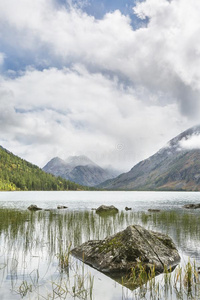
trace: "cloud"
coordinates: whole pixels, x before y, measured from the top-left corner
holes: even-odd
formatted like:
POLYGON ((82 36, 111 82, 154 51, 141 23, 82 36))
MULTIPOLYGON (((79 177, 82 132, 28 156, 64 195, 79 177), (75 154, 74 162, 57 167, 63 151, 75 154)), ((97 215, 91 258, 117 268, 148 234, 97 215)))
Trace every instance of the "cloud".
POLYGON ((0 66, 2 66, 4 62, 5 56, 5 54, 0 52, 0 66))
POLYGON ((1 103, 1 114, 0 119, 2 123, 0 130, 1 137, 4 141, 4 146, 16 150, 21 143, 23 149, 29 149, 31 155, 23 151, 23 157, 43 166, 47 160, 57 155, 64 158, 73 154, 85 154, 104 165, 111 162, 124 170, 131 167, 134 163, 148 155, 149 151, 155 151, 163 131, 163 122, 167 128, 171 128, 171 132, 167 132, 169 138, 173 132, 173 126, 176 130, 180 117, 177 106, 173 104, 164 107, 156 106, 146 106, 139 98, 134 89, 125 87, 120 84, 119 80, 100 73, 90 73, 84 66, 77 65, 72 69, 67 68, 60 70, 54 68, 42 71, 34 70, 26 71, 21 77, 2 79, 0 91, 5 101, 1 103), (36 148, 39 155, 33 156, 32 152, 36 152, 36 148), (8 142, 7 136, 11 136, 8 142))
POLYGON ((200 31, 199 18, 200 4, 194 0, 188 1, 184 0, 162 1, 148 0, 137 3, 134 11, 140 19, 149 18, 148 26, 134 30, 131 26, 131 18, 122 14, 119 10, 105 14, 104 19, 98 20, 72 5, 68 8, 64 6, 57 6, 55 1, 51 0, 20 1, 7 0, 7 2, 0 0, 0 20, 1 38, 4 44, 17 48, 26 54, 32 55, 33 64, 54 67, 77 63, 81 63, 96 71, 112 72, 118 76, 124 76, 131 84, 144 87, 151 92, 161 91, 168 94, 169 98, 166 102, 171 101, 178 103, 182 114, 190 116, 199 111, 199 98, 200 80, 200 51, 199 42, 200 31), (188 21, 184 21, 186 16, 188 21))
POLYGON ((200 134, 194 134, 190 136, 183 139, 179 142, 179 144, 182 149, 191 150, 196 149, 200 149, 200 134))
POLYGON ((149 20, 144 27, 144 23, 136 30, 132 27, 130 16, 124 15, 118 10, 105 14, 102 19, 96 19, 82 11, 80 7, 59 5, 55 0, 31 0, 6 1, 0 0, 0 10, 1 52, 6 54, 5 58, 0 53, 0 60, 10 67, 2 73, 0 91, 1 98, 0 107, 1 141, 11 150, 17 150, 20 155, 42 166, 47 160, 56 155, 64 157, 73 154, 86 154, 98 162, 107 163, 112 162, 123 168, 131 167, 135 163, 151 154, 181 131, 192 125, 199 119, 200 73, 200 29, 199 20, 200 4, 196 0, 186 1, 148 0, 138 3, 133 10, 139 18, 149 20), (12 73, 12 67, 17 71, 12 73))

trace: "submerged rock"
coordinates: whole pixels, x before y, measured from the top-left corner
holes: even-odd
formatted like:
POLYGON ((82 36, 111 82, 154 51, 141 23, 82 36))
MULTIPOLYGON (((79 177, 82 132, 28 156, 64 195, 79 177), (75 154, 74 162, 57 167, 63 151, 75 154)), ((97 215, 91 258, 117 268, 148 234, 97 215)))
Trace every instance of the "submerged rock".
POLYGON ((59 205, 58 204, 57 209, 67 209, 69 207, 65 206, 59 205))
POLYGON ((31 211, 36 211, 41 210, 43 209, 36 206, 38 205, 31 205, 27 208, 31 211))
POLYGON ((131 210, 132 210, 132 208, 126 207, 125 208, 126 211, 131 210))
POLYGON ((158 274, 163 273, 165 268, 170 269, 177 265, 180 260, 180 257, 176 248, 171 238, 164 234, 146 230, 146 229, 138 225, 131 225, 124 230, 112 236, 108 237, 103 240, 95 240, 89 241, 72 250, 72 254, 81 260, 100 271, 112 277, 128 275, 130 274, 132 268, 137 267, 139 262, 145 267, 147 272, 149 272, 151 268, 155 266, 155 273, 158 274))
POLYGON ((115 206, 111 205, 111 206, 102 205, 96 209, 96 213, 98 214, 105 213, 118 213, 119 211, 115 206))
POLYGON ((190 209, 196 209, 200 208, 200 203, 196 204, 187 204, 183 206, 183 208, 190 209))

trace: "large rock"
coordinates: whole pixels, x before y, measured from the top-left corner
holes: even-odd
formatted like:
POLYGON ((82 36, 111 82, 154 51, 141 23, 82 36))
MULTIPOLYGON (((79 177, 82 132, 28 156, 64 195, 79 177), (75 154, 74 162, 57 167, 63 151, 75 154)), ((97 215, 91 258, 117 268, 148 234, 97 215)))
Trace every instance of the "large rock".
POLYGON ((96 209, 96 213, 98 214, 107 213, 118 213, 119 211, 115 206, 111 205, 111 206, 102 205, 96 209))
POLYGON ((81 260, 100 271, 112 277, 128 275, 131 271, 131 269, 138 266, 138 263, 145 265, 147 273, 155 265, 155 273, 158 274, 163 273, 165 268, 170 269, 177 265, 180 260, 180 257, 176 248, 171 238, 166 235, 152 231, 149 231, 138 225, 127 226, 125 230, 118 233, 103 240, 95 240, 89 241, 72 250, 72 254, 81 260))

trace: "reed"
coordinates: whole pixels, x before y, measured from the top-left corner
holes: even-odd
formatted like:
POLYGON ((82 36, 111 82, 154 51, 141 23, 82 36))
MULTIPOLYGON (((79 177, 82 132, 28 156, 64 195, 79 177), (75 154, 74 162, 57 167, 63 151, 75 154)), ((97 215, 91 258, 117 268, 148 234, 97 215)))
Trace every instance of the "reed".
POLYGON ((16 291, 17 295, 18 293, 23 299, 29 292, 30 294, 33 290, 32 284, 28 284, 26 280, 24 282, 23 280, 21 284, 16 291))
POLYGON ((59 265, 62 271, 67 269, 69 266, 70 261, 71 247, 72 243, 70 241, 68 244, 66 248, 67 249, 63 249, 63 244, 61 240, 60 243, 60 249, 59 253, 56 254, 58 255, 56 255, 59 261, 59 265))
MULTIPOLYGON (((95 290, 95 279, 90 273, 86 271, 86 267, 75 260, 70 254, 72 248, 88 240, 95 239, 102 239, 123 229, 132 224, 140 224, 149 229, 160 231, 176 236, 176 241, 179 248, 183 247, 187 241, 194 239, 196 241, 200 240, 200 216, 196 213, 165 211, 155 214, 131 211, 127 212, 123 211, 114 216, 100 217, 93 211, 74 211, 66 210, 65 212, 57 211, 42 211, 34 213, 25 210, 21 211, 5 209, 0 209, 0 281, 2 285, 7 282, 6 277, 11 275, 11 289, 18 291, 18 295, 32 299, 71 299, 75 298, 86 299, 90 299, 94 298, 95 290), (34 269, 34 276, 32 272, 34 269), (36 294, 35 298, 32 296, 36 294)), ((140 264, 130 272, 132 277, 123 279, 124 293, 130 294, 128 289, 125 288, 127 281, 134 290, 131 296, 127 296, 128 299, 163 299, 172 300, 193 299, 200 299, 200 289, 198 265, 189 260, 186 264, 182 263, 174 271, 166 270, 164 275, 155 276, 155 267, 148 271, 140 264)))
MULTIPOLYGON (((166 299, 173 299, 182 300, 189 299, 200 300, 200 284, 199 267, 197 267, 195 261, 191 264, 190 258, 187 263, 184 267, 178 266, 174 271, 165 267, 164 274, 157 277, 160 277, 156 279, 155 274, 155 268, 153 268, 147 272, 145 268, 141 266, 140 262, 132 271, 131 275, 129 280, 135 282, 135 287, 139 286, 133 293, 134 299, 147 299, 151 300, 166 299)), ((124 284, 124 279, 122 279, 122 284, 124 284)))

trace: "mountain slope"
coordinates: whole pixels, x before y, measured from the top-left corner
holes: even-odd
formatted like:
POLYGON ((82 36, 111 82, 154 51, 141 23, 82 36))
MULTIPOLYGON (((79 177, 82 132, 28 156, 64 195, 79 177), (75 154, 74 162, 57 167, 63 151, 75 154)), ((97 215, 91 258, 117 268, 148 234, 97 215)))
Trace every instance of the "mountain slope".
POLYGON ((93 186, 108 179, 108 178, 112 178, 105 170, 98 166, 91 165, 88 165, 84 166, 76 166, 70 173, 68 178, 70 180, 83 185, 89 186, 93 186))
POLYGON ((36 166, 16 156, 7 150, 0 146, 0 190, 61 190, 69 190, 88 189, 72 182, 63 179, 59 177, 58 178, 46 173, 36 166))
POLYGON ((123 174, 112 180, 106 181, 98 186, 102 188, 116 190, 114 189, 127 190, 189 190, 193 191, 200 190, 200 149, 188 150, 181 148, 181 142, 189 140, 192 136, 200 136, 200 126, 196 126, 185 131, 170 141, 167 146, 158 151, 158 152, 149 158, 140 162, 128 172, 123 174))
POLYGON ((71 167, 72 169, 77 166, 86 166, 88 165, 99 166, 90 159, 84 155, 79 155, 81 156, 69 156, 66 160, 67 165, 71 167))
POLYGON ((43 171, 45 171, 47 173, 54 174, 52 175, 58 176, 70 173, 70 172, 72 169, 70 165, 68 164, 63 160, 58 157, 56 157, 52 159, 43 167, 43 171))
POLYGON ((116 171, 112 171, 111 169, 104 169, 102 168, 85 156, 71 156, 65 161, 59 158, 58 157, 54 158, 45 165, 43 169, 45 172, 50 173, 56 176, 59 176, 63 178, 77 183, 82 185, 89 186, 93 186, 97 185, 106 180, 116 177, 116 171))

